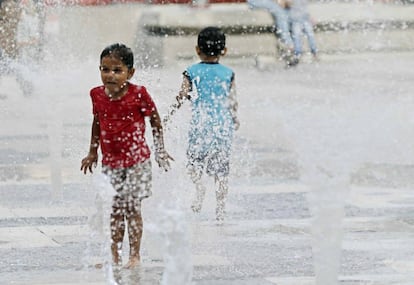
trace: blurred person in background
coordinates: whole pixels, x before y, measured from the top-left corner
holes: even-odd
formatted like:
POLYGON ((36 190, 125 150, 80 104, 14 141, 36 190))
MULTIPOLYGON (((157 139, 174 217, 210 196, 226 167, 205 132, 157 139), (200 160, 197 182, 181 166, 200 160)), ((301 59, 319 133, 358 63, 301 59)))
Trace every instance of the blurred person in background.
MULTIPOLYGON (((32 94, 32 85, 29 81, 25 80, 23 74, 22 76, 18 62, 19 56, 18 29, 22 13, 22 6, 20 2, 16 0, 0 0, 0 75, 11 75, 15 77, 21 88, 24 95, 27 96, 32 94)), ((0 92, 0 98, 5 100, 6 95, 2 89, 0 92)))
POLYGON ((17 36, 16 38, 20 18, 22 10, 18 2, 14 0, 0 0, 0 47, 2 54, 2 61, 5 56, 10 58, 14 58, 18 55, 17 36))
POLYGON ((278 43, 277 46, 278 52, 282 59, 287 66, 292 66, 297 64, 296 59, 294 56, 294 44, 290 33, 289 12, 287 8, 287 0, 247 0, 249 6, 253 9, 264 9, 268 11, 271 15, 274 21, 275 31, 276 38, 278 43))
POLYGON ((314 60, 317 60, 317 48, 314 34, 313 25, 310 15, 308 11, 308 5, 307 0, 288 0, 286 9, 288 10, 289 14, 290 21, 293 41, 294 43, 294 52, 297 59, 299 61, 302 55, 303 51, 303 44, 302 40, 304 34, 307 38, 309 48, 314 60))
POLYGON ((22 13, 20 19, 18 26, 18 31, 16 36, 19 49, 19 57, 23 63, 32 63, 36 61, 39 57, 40 43, 40 21, 38 8, 39 4, 31 0, 21 0, 22 13))

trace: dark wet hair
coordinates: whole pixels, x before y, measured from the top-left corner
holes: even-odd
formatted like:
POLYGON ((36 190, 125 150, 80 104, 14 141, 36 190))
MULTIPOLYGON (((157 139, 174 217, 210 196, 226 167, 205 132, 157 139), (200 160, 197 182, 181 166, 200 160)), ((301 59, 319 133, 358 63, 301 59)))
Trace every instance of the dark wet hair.
POLYGON ((198 38, 198 43, 197 41, 198 46, 203 53, 208 56, 215 56, 220 55, 225 48, 225 44, 226 38, 224 32, 220 28, 216 27, 207 27, 200 31, 198 38))
POLYGON ((133 67, 134 62, 134 58, 132 50, 128 47, 123 44, 119 43, 116 43, 106 47, 102 52, 100 56, 100 58, 101 62, 103 58, 110 55, 115 57, 117 58, 129 68, 127 69, 132 69, 133 67))

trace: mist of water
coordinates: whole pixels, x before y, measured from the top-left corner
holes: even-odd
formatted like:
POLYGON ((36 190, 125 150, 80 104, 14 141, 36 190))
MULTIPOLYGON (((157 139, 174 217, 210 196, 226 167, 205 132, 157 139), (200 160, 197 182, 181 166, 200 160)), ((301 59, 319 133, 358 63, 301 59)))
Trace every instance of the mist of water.
MULTIPOLYGON (((410 145, 414 138, 411 129, 414 122, 409 107, 413 100, 390 96, 385 99, 367 95, 363 99, 356 94, 349 94, 348 98, 335 96, 335 86, 326 79, 324 83, 334 92, 334 96, 318 102, 298 101, 289 105, 284 109, 271 102, 269 108, 276 109, 296 153, 301 171, 301 181, 311 189, 308 199, 312 219, 311 230, 316 285, 337 284, 340 273, 341 248, 345 207, 348 196, 352 173, 365 162, 398 162, 412 163, 410 145)), ((148 258, 163 260, 164 268, 161 283, 165 285, 178 284, 190 284, 193 273, 193 266, 191 258, 191 232, 187 201, 178 198, 191 192, 193 187, 188 180, 181 178, 185 172, 184 167, 178 167, 167 175, 156 172, 154 189, 158 190, 150 200, 143 202, 151 219, 144 233, 144 250, 148 250, 148 258), (165 185, 174 185, 167 189, 165 185)), ((54 97, 61 91, 58 83, 82 78, 82 74, 77 74, 76 69, 80 65, 92 73, 97 71, 97 58, 92 62, 72 61, 77 51, 68 52, 68 58, 59 62, 59 56, 53 56, 53 49, 59 49, 63 44, 50 39, 50 46, 46 48, 46 63, 41 70, 48 74, 38 75, 29 72, 30 81, 35 82, 40 79, 46 79, 44 85, 36 84, 36 95, 41 95, 40 101, 42 106, 48 106, 47 114, 40 114, 42 122, 48 122, 46 131, 49 137, 50 173, 53 198, 61 200, 63 179, 62 174, 63 163, 62 153, 67 147, 63 139, 63 120, 61 114, 70 98, 54 97), (61 76, 52 74, 62 66, 61 76)), ((92 240, 98 241, 102 246, 100 257, 105 265, 106 280, 111 284, 122 283, 122 277, 111 265, 109 223, 113 189, 104 176, 94 173, 93 190, 97 193, 96 202, 96 212, 91 218, 92 240)), ((178 139, 167 139, 166 146, 176 160, 175 165, 184 165, 184 151, 182 146, 185 139, 174 130, 169 130, 169 135, 178 139)), ((236 171, 249 176, 250 172, 242 167, 248 165, 251 155, 248 150, 241 148, 242 155, 234 154, 239 159, 235 164, 236 171)), ((73 154, 76 165, 86 150, 86 144, 76 143, 79 148, 73 154)), ((94 82, 99 83, 99 78, 90 76, 87 82, 81 82, 86 89, 94 82)), ((49 36, 55 33, 53 22, 49 22, 49 36)), ((88 138, 88 136, 75 130, 75 135, 88 138)), ((165 109, 167 100, 160 103, 160 109, 165 109)), ((263 93, 270 93, 272 89, 263 87, 263 93)), ((35 113, 31 108, 22 106, 29 112, 35 113)), ((178 119, 177 125, 183 125, 183 120, 178 119)), ((368 91, 375 92, 375 87, 369 87, 368 91)), ((398 86, 394 86, 395 93, 399 93, 398 86)), ((347 90, 343 85, 337 89, 347 90)), ((20 104, 25 101, 13 99, 20 104)), ((74 8, 65 12, 76 12, 74 8)), ((129 276, 132 281, 138 278, 129 276)), ((54 13, 60 13, 57 7, 54 13)), ((81 129, 89 131, 89 127, 81 129)))
POLYGON ((95 200, 95 212, 90 215, 89 222, 89 226, 91 230, 90 239, 91 242, 99 244, 100 248, 98 258, 100 258, 96 265, 102 264, 108 284, 117 285, 116 277, 112 262, 111 243, 111 230, 109 226, 109 223, 111 219, 111 214, 113 198, 116 193, 107 175, 101 174, 95 174, 92 182, 92 186, 96 193, 95 200))

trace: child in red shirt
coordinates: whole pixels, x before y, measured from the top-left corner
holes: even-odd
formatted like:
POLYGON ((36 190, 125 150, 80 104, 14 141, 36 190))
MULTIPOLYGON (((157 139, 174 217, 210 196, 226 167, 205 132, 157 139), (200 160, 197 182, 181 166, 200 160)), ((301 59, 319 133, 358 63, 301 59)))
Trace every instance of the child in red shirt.
POLYGON ((113 44, 103 50, 100 57, 100 69, 103 85, 93 88, 90 92, 94 114, 90 147, 88 155, 81 161, 81 170, 86 174, 88 170, 92 173, 92 167, 96 165, 98 158, 97 150, 99 145, 101 146, 103 172, 109 176, 111 182, 117 193, 113 200, 111 219, 111 249, 114 265, 121 265, 121 252, 125 229, 125 221, 127 222, 130 250, 129 260, 125 267, 132 268, 140 263, 140 248, 143 226, 141 211, 141 200, 151 195, 151 182, 152 178, 151 169, 150 150, 145 140, 145 117, 149 117, 154 139, 155 151, 155 158, 158 164, 167 171, 171 158, 164 148, 163 139, 163 133, 160 118, 154 103, 144 86, 138 86, 129 82, 135 71, 133 67, 133 54, 131 49, 122 44, 113 44))

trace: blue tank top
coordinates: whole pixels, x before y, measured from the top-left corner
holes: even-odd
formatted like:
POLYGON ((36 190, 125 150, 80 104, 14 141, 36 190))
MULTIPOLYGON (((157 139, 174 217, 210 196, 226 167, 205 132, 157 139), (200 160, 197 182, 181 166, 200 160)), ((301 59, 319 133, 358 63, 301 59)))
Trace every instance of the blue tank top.
POLYGON ((196 152, 229 151, 232 143, 232 136, 234 128, 233 118, 232 120, 229 98, 231 85, 234 78, 234 73, 230 68, 218 63, 205 63, 201 62, 188 67, 184 73, 190 81, 192 90, 191 98, 192 108, 192 116, 189 133, 189 153, 196 152))

